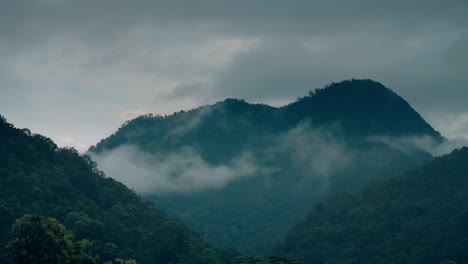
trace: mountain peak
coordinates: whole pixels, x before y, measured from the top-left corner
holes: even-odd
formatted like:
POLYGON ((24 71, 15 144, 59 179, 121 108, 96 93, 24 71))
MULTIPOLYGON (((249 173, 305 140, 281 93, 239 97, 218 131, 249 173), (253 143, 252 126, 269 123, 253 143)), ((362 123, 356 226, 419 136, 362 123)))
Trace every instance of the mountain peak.
POLYGON ((306 118, 317 124, 323 124, 337 122, 346 132, 357 135, 388 135, 393 136, 416 135, 428 135, 440 140, 440 133, 436 131, 402 98, 391 90, 380 83, 372 80, 366 79, 360 80, 352 79, 336 83, 332 83, 324 88, 311 91, 308 96, 304 97, 293 103, 286 106, 287 111, 298 120, 306 118))
POLYGON ((350 80, 345 80, 338 82, 333 82, 320 89, 316 89, 316 92, 336 90, 340 91, 344 91, 363 92, 376 92, 374 91, 383 92, 392 92, 392 91, 379 82, 369 79, 348 79, 350 80))
POLYGON ((369 79, 352 79, 350 80, 346 80, 336 83, 332 83, 324 88, 315 90, 310 92, 309 97, 318 97, 318 99, 327 101, 330 100, 338 100, 342 103, 346 103, 353 107, 363 108, 376 108, 385 106, 389 106, 389 104, 394 104, 390 106, 395 106, 398 104, 410 106, 406 101, 391 90, 380 83, 369 79))

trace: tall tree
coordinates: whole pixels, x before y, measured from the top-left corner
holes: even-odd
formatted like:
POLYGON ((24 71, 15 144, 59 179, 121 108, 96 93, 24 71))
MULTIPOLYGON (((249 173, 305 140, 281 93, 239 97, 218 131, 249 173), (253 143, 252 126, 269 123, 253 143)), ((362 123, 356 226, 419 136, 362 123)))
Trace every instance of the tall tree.
POLYGON ((72 243, 72 236, 60 222, 52 218, 47 218, 36 215, 26 215, 21 218, 16 220, 12 229, 12 238, 8 244, 8 248, 10 253, 12 263, 21 264, 34 264, 47 263, 51 264, 74 263, 91 264, 96 263, 94 259, 84 252, 89 246, 89 242, 84 241, 80 241, 76 243, 72 243))

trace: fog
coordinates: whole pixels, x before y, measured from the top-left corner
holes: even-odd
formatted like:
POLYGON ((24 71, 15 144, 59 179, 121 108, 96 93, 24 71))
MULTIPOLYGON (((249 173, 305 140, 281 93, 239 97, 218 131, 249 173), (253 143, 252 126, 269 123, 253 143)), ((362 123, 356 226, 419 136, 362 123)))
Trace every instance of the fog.
POLYGON ((228 164, 216 166, 211 165, 201 158, 200 154, 192 148, 186 147, 177 152, 174 152, 168 155, 152 154, 138 150, 136 147, 127 145, 111 151, 105 154, 91 154, 93 158, 98 164, 99 168, 104 171, 107 175, 122 182, 139 193, 161 193, 174 192, 197 191, 209 188, 220 188, 224 186, 229 182, 236 178, 251 176, 256 174, 259 170, 252 161, 252 156, 247 152, 234 159, 228 164))
MULTIPOLYGON (((141 194, 157 194, 191 192, 220 189, 239 179, 250 177, 261 177, 266 178, 280 174, 293 174, 299 184, 304 183, 300 179, 313 179, 326 185, 328 178, 338 176, 365 177, 374 173, 385 176, 385 172, 377 172, 391 165, 392 157, 387 157, 386 150, 378 148, 361 149, 351 146, 343 139, 337 137, 338 127, 333 126, 319 127, 308 121, 304 121, 289 130, 272 134, 265 133, 260 135, 265 145, 258 145, 254 143, 246 143, 240 153, 228 153, 227 160, 215 164, 205 159, 207 153, 194 142, 180 147, 164 147, 168 149, 152 149, 151 153, 140 149, 135 145, 122 145, 118 148, 105 151, 101 154, 91 153, 93 158, 107 175, 120 181, 141 194)), ((456 147, 468 144, 466 139, 445 139, 439 142, 430 137, 407 136, 403 137, 391 137, 383 135, 376 135, 363 140, 380 143, 410 156, 425 151, 436 157, 450 152, 456 147)), ((183 142, 184 137, 199 129, 204 129, 203 120, 212 113, 212 108, 206 107, 197 110, 179 114, 165 134, 161 138, 152 140, 175 142, 183 142)), ((218 126, 224 129, 233 129, 224 118, 219 118, 218 126)), ((144 131, 137 127, 129 132, 126 137, 140 136, 144 131)), ((250 126, 249 120, 238 120, 242 125, 250 126)))
POLYGON ((332 132, 333 128, 315 128, 308 122, 302 122, 292 129, 278 136, 275 143, 265 151, 265 155, 269 155, 287 157, 293 168, 297 169, 306 176, 321 177, 327 177, 331 175, 335 172, 344 168, 348 168, 353 165, 354 154, 341 142, 336 138, 332 132))
MULTIPOLYGON (((187 146, 171 151, 167 154, 145 152, 132 145, 124 145, 101 154, 90 153, 92 157, 98 164, 99 168, 109 176, 122 182, 140 194, 151 193, 156 194, 201 191, 209 189, 219 189, 238 179, 248 177, 268 177, 280 171, 285 171, 285 165, 298 173, 297 177, 318 177, 322 179, 346 168, 351 168, 355 154, 333 136, 329 130, 313 128, 309 122, 303 122, 292 129, 271 137, 271 145, 265 148, 256 149, 252 147, 248 147, 239 155, 220 165, 214 165, 203 158, 201 154, 193 146, 187 146)), ((193 126, 200 117, 198 113, 193 121, 188 121, 185 126, 176 126, 176 133, 170 133, 171 136, 176 136, 193 126)))
POLYGON ((434 156, 439 156, 447 154, 453 151, 453 150, 462 146, 468 146, 468 139, 462 138, 444 138, 441 142, 434 139, 428 136, 406 136, 400 137, 378 136, 374 136, 369 138, 370 141, 378 142, 386 144, 390 146, 395 149, 399 150, 405 153, 409 153, 413 152, 417 150, 423 150, 429 153, 434 156))

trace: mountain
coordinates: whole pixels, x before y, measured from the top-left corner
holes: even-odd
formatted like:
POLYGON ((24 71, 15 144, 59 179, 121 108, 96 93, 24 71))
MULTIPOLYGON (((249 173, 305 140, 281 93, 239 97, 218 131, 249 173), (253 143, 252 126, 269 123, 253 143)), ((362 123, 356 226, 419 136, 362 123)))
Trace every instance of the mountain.
POLYGON ((265 134, 288 131, 307 119, 315 127, 338 126, 341 133, 348 137, 352 136, 364 138, 370 136, 382 135, 389 136, 428 136, 436 140, 442 139, 440 133, 435 130, 402 98, 381 84, 371 80, 353 80, 333 83, 324 88, 311 91, 309 95, 299 99, 294 103, 278 108, 260 104, 250 104, 240 99, 227 99, 214 105, 201 107, 188 111, 181 111, 169 116, 153 116, 152 114, 141 116, 125 123, 117 132, 90 148, 90 152, 99 153, 117 148, 125 144, 134 145, 145 151, 165 151, 180 148, 187 145, 195 146, 208 161, 214 162, 231 158, 237 154, 254 141, 259 144, 265 134))
MULTIPOLYGON (((89 156, 78 154, 76 150, 67 148, 59 148, 48 138, 37 134, 33 134, 27 129, 19 129, 8 123, 4 117, 0 117, 0 263, 10 263, 6 245, 12 235, 10 231, 15 220, 26 214, 31 214, 54 218, 64 224, 77 240, 88 239, 92 244, 89 254, 101 262, 110 261, 117 258, 134 259, 141 263, 208 263, 205 259, 213 259, 220 263, 230 263, 224 257, 229 256, 233 258, 235 254, 224 253, 210 246, 199 238, 196 234, 178 221, 167 217, 165 213, 154 208, 152 204, 144 201, 132 191, 121 183, 104 175, 96 166, 89 156)), ((41 218, 27 216, 15 224, 19 224, 41 218)), ((55 220, 42 220, 51 225, 60 227, 55 220)), ((41 247, 36 242, 33 247, 41 247)), ((87 241, 81 244, 90 246, 87 241)))
POLYGON ((429 136, 435 138, 440 138, 440 134, 431 127, 406 101, 391 90, 379 83, 371 80, 349 80, 338 83, 333 83, 322 89, 317 89, 308 96, 301 99, 285 107, 286 114, 293 123, 308 118, 314 123, 319 124, 324 124, 332 122, 339 122, 342 128, 348 135, 363 136, 380 135, 395 136, 413 135, 420 136, 429 136))
POLYGON ((399 177, 372 184, 356 194, 347 194, 339 195, 316 205, 314 210, 299 224, 292 229, 277 252, 307 260, 307 263, 468 263, 468 170, 468 148, 464 147, 449 154, 435 159, 431 162, 399 177))
POLYGON ((90 148, 89 153, 106 173, 126 184, 172 214, 179 217, 202 235, 207 241, 224 248, 235 248, 249 254, 267 254, 278 240, 311 209, 312 204, 334 193, 345 191, 353 192, 359 190, 368 182, 395 176, 433 158, 414 142, 422 138, 436 144, 443 139, 406 101, 380 83, 370 80, 346 80, 314 91, 292 103, 279 108, 261 104, 250 104, 242 100, 232 99, 167 116, 144 115, 127 122, 112 135, 90 148))

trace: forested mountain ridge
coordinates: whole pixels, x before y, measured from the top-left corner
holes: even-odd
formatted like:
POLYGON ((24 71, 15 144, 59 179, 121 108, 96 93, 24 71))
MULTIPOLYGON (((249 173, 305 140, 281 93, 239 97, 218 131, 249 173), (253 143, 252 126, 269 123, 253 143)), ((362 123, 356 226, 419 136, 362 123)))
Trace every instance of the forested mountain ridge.
MULTIPOLYGON (((93 244, 88 253, 100 262, 113 260, 117 258, 134 259, 141 263, 208 263, 207 258, 222 263, 227 263, 222 252, 215 249, 203 241, 194 233, 178 221, 167 217, 165 213, 154 208, 152 204, 144 201, 124 185, 111 178, 107 177, 99 170, 89 156, 78 154, 76 150, 68 148, 59 148, 48 138, 37 134, 33 134, 27 129, 19 129, 8 123, 4 117, 0 117, 0 263, 10 263, 6 244, 11 238, 11 228, 15 220, 26 214, 33 214, 58 219, 74 236, 76 240, 87 239, 93 244)), ((25 222, 35 218, 26 218, 25 222)), ((231 260, 236 255, 230 254, 231 260)), ((38 248, 43 245, 33 245, 38 248)), ((62 259, 62 263, 69 263, 62 259)))
POLYGON ((212 105, 204 106, 187 111, 181 111, 168 116, 162 116, 144 115, 127 122, 113 134, 90 148, 91 152, 99 153, 110 150, 125 144, 137 145, 144 150, 152 151, 156 148, 164 150, 168 148, 176 148, 186 144, 196 145, 200 148, 202 153, 211 151, 210 145, 233 143, 222 147, 230 147, 230 150, 236 150, 236 146, 243 146, 248 143, 249 139, 259 133, 285 131, 295 127, 298 123, 308 120, 315 126, 338 126, 340 131, 347 136, 365 137, 378 135, 395 136, 429 136, 435 139, 441 140, 441 134, 435 130, 402 98, 381 84, 371 80, 353 80, 333 83, 323 88, 310 91, 308 96, 303 97, 290 104, 277 108, 261 104, 250 104, 240 99, 227 99, 212 105), (153 144, 148 145, 147 140, 153 144))
POLYGON ((90 149, 90 153, 102 169, 152 200, 172 214, 179 216, 208 241, 220 247, 235 248, 247 254, 268 254, 276 240, 280 240, 290 227, 301 219, 312 208, 310 202, 319 201, 333 193, 359 190, 368 182, 397 175, 426 161, 433 157, 411 141, 415 138, 427 138, 436 143, 442 140, 440 133, 436 131, 402 98, 381 84, 371 80, 348 80, 311 91, 309 95, 282 107, 273 107, 261 104, 250 104, 242 100, 232 99, 163 117, 150 115, 141 116, 125 123, 119 130, 90 149), (391 142, 401 138, 405 139, 405 149, 396 148, 391 142))
POLYGON ((354 195, 346 194, 336 196, 322 203, 318 203, 308 217, 291 230, 277 252, 305 260, 309 263, 455 263, 467 263, 468 259, 468 181, 468 148, 464 147, 449 154, 435 159, 419 168, 398 177, 369 185, 362 191, 354 195))

